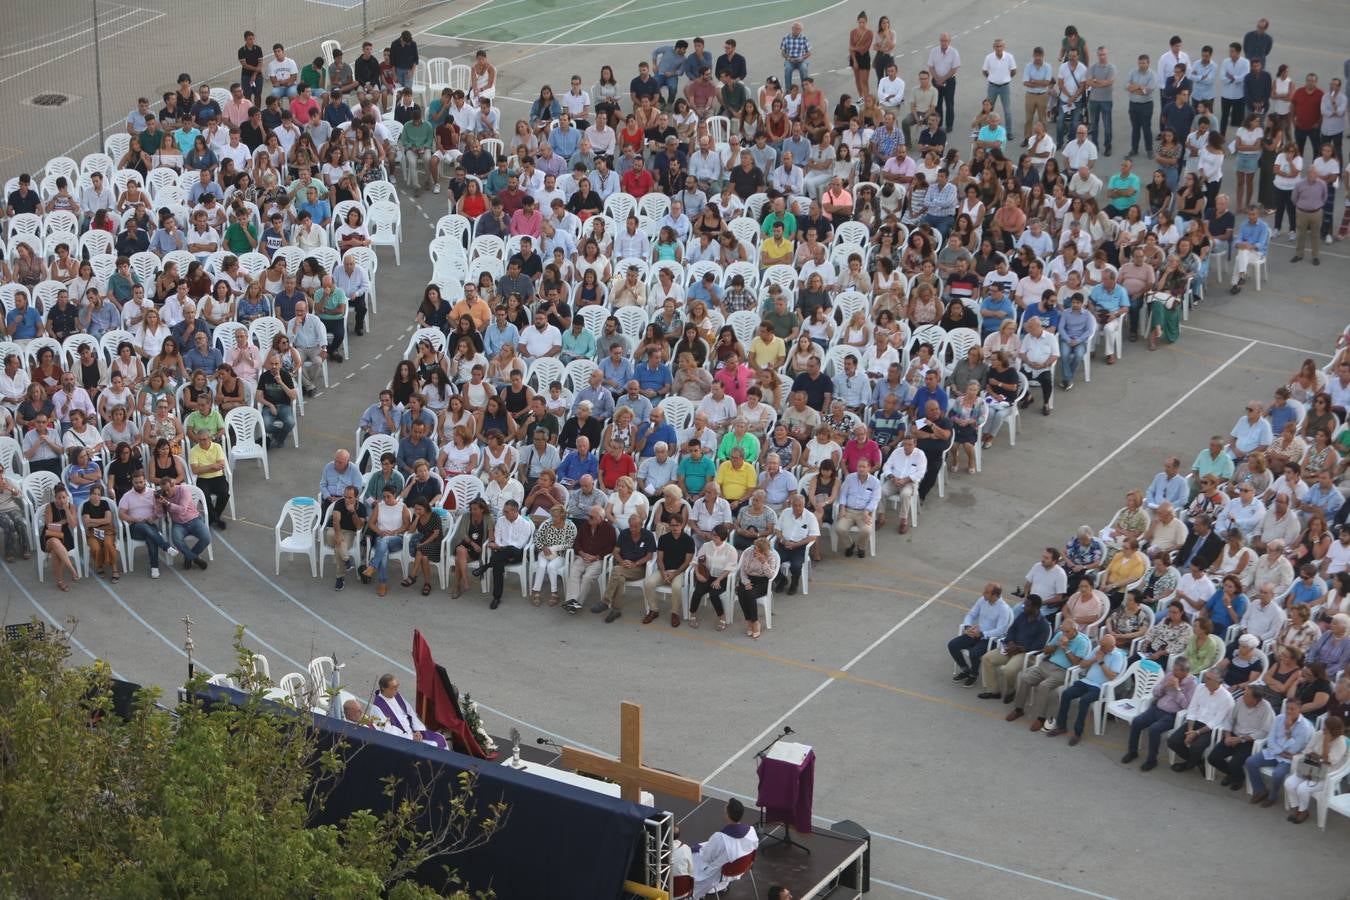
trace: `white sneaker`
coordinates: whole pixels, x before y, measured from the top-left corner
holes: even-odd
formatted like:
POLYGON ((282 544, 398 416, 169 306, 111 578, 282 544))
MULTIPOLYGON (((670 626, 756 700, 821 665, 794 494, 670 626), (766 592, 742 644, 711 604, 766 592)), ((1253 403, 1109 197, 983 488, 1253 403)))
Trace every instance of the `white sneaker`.
POLYGON ((433 186, 432 190, 433 194, 439 194, 441 189, 441 188, 438 180, 433 186))
POLYGON ((166 552, 169 558, 172 559, 177 557, 179 553, 176 547, 171 545, 167 548, 166 552))
POLYGON ((1287 240, 1292 243, 1295 242, 1296 238, 1295 232, 1293 230, 1289 230, 1287 237, 1287 240))
POLYGON ((1330 245, 1334 242, 1332 238, 1331 235, 1326 235, 1324 239, 1325 244, 1330 245))
POLYGON ((160 571, 158 567, 150 567, 150 578, 154 579, 158 579, 160 576, 160 571))

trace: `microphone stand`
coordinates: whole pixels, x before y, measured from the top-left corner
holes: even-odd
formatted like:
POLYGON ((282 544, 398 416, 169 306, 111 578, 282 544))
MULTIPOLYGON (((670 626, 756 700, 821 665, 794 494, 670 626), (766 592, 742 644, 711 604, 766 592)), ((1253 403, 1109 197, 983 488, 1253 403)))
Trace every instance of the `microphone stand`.
POLYGON ((787 821, 780 823, 783 828, 783 835, 779 836, 771 833, 772 827, 766 828, 766 808, 758 803, 758 796, 762 791, 762 765, 769 751, 780 741, 784 738, 795 733, 790 726, 784 726, 783 731, 777 735, 764 747, 757 752, 754 758, 758 761, 757 770, 760 784, 757 790, 757 804, 759 811, 760 846, 765 846, 771 840, 779 842, 789 849, 799 849, 805 851, 809 856, 811 849, 798 842, 793 840, 791 827, 787 821))

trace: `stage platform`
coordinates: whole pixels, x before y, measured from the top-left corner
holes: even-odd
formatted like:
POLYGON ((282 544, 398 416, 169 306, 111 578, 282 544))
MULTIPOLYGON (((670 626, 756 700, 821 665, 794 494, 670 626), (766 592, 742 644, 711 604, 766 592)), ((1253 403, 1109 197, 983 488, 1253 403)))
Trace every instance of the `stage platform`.
MULTIPOLYGON (((864 858, 868 845, 855 836, 818 827, 810 834, 793 833, 792 840, 810 851, 788 846, 775 838, 783 836, 783 825, 761 827, 757 821, 758 810, 746 809, 746 820, 757 827, 761 840, 753 869, 759 897, 764 897, 770 885, 778 884, 787 887, 795 900, 851 900, 862 896, 864 858), (859 887, 844 887, 841 880, 859 887), (765 830, 772 836, 766 840, 765 830)), ((725 825, 725 800, 707 797, 699 804, 655 793, 655 805, 672 813, 686 843, 700 843, 725 825)), ((521 758, 531 763, 557 767, 560 754, 547 746, 521 744, 521 758)), ((756 896, 747 875, 722 894, 730 900, 748 900, 756 896)), ((497 763, 505 763, 512 757, 510 740, 494 736, 500 754, 497 763)))

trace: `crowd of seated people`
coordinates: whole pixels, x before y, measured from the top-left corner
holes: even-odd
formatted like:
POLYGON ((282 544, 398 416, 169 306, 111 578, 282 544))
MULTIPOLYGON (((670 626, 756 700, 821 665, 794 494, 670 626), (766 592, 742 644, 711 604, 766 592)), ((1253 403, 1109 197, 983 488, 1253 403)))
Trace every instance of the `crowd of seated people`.
POLYGON ((1079 744, 1095 705, 1126 696, 1140 678, 1153 685, 1130 723, 1125 765, 1143 756, 1142 770, 1155 769, 1165 744, 1177 773, 1209 766, 1224 774, 1223 786, 1236 790, 1248 784, 1254 805, 1274 806, 1283 793, 1290 822, 1307 820, 1311 801, 1346 758, 1345 721, 1350 709, 1350 513, 1338 482, 1343 466, 1332 449, 1313 478, 1307 477, 1305 437, 1320 434, 1324 448, 1340 441, 1342 408, 1330 411, 1325 375, 1304 369, 1276 392, 1271 406, 1250 402, 1228 436, 1214 436, 1185 474, 1180 457, 1170 456, 1146 488, 1128 491, 1125 504, 1100 528, 1083 525, 1062 547, 1048 546, 1013 593, 1021 600, 1012 606, 997 583, 989 583, 948 644, 959 684, 984 686, 978 697, 1011 705, 1008 722, 1031 716, 1031 730, 1079 744), (1290 436, 1282 454, 1273 445, 1276 432, 1290 436), (1302 386, 1307 406, 1290 396, 1302 386), (1310 422, 1314 409, 1330 413, 1310 422))

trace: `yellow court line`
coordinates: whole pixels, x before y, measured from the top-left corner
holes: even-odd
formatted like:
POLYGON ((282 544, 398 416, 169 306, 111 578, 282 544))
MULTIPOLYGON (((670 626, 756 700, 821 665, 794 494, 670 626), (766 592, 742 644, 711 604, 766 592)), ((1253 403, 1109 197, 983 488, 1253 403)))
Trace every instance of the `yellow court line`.
MULTIPOLYGON (((812 578, 812 585, 821 585, 833 587, 859 589, 866 591, 878 591, 928 601, 929 595, 902 589, 864 584, 856 582, 841 582, 812 578)), ((969 607, 939 597, 937 603, 964 611, 969 607)))
MULTIPOLYGON (((949 585, 945 582, 915 574, 904 569, 883 565, 873 562, 868 558, 862 561, 863 567, 902 576, 906 579, 945 588, 949 585)), ((967 575, 965 579, 974 584, 979 580, 967 575)), ((984 584, 981 583, 981 590, 984 584)))

